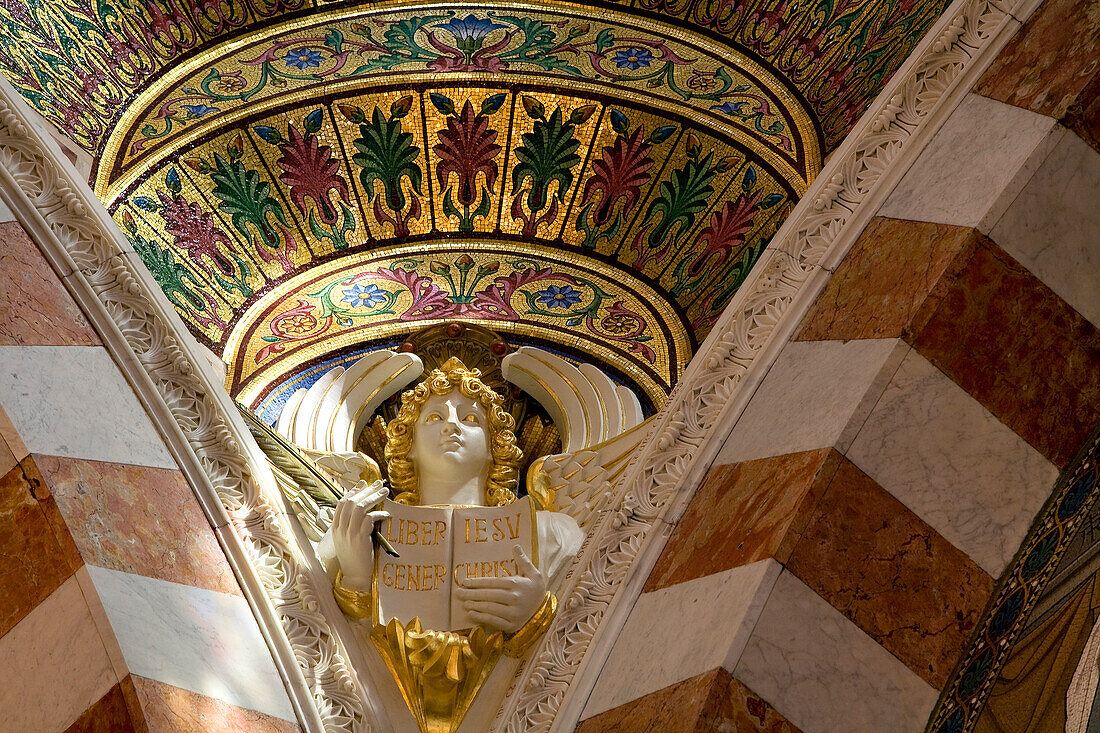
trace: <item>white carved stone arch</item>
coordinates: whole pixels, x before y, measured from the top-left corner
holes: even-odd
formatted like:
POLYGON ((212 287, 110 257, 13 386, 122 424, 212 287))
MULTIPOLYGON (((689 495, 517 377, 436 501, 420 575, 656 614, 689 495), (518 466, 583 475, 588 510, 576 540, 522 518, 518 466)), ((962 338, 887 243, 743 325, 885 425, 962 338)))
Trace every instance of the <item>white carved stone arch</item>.
MULTIPOLYGON (((1038 1, 1034 0, 956 0, 897 72, 785 222, 692 361, 631 463, 618 476, 561 596, 560 611, 548 633, 517 674, 491 727, 495 731, 571 731, 604 660, 667 536, 738 415, 835 266, 911 162, 1038 1)), ((287 518, 269 470, 220 383, 158 287, 90 191, 7 82, 0 79, 0 195, 39 244, 93 324, 152 417, 199 498, 263 630, 303 727, 308 731, 388 730, 387 718, 354 671, 348 630, 300 533, 287 518)))

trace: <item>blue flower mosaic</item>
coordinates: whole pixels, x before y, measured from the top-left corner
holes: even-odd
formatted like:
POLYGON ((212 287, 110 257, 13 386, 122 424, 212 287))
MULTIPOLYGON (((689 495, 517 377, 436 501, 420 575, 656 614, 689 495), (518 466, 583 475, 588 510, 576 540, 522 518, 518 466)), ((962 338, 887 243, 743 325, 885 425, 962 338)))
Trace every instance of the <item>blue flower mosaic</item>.
POLYGON ((180 106, 185 110, 193 117, 200 118, 207 114, 220 111, 220 109, 202 104, 186 104, 180 106))
POLYGON ((582 299, 582 294, 571 286, 567 285, 562 286, 550 285, 544 290, 538 292, 535 301, 549 309, 561 308, 563 309, 580 303, 582 299))
POLYGON ((283 60, 284 60, 288 68, 292 66, 300 70, 312 67, 319 67, 323 58, 320 51, 306 48, 302 48, 289 50, 283 60))
POLYGON ((473 14, 469 14, 465 19, 454 18, 445 23, 436 24, 432 27, 440 28, 452 34, 457 41, 481 40, 495 29, 505 28, 505 25, 494 23, 488 19, 477 19, 473 14))
POLYGON ((613 60, 617 67, 633 70, 644 67, 649 67, 654 58, 650 50, 631 47, 617 52, 613 60))
POLYGON ((371 309, 387 300, 387 293, 374 284, 355 284, 350 289, 344 291, 342 301, 348 303, 354 307, 362 307, 371 309))
POLYGON ((715 105, 710 108, 712 110, 716 110, 731 115, 741 115, 744 107, 748 106, 749 103, 744 101, 736 102, 730 102, 728 101, 720 105, 715 105))

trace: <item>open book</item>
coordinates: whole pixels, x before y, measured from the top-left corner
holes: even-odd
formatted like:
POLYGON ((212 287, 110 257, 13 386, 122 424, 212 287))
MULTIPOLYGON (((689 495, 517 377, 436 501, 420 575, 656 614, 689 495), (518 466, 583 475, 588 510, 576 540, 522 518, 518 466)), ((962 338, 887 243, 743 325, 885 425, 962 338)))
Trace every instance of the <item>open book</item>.
POLYGON ((491 507, 457 506, 425 507, 400 504, 386 500, 383 507, 391 516, 382 526, 383 534, 399 554, 399 559, 377 550, 373 581, 373 593, 375 600, 374 623, 385 624, 393 617, 405 624, 419 616, 422 628, 438 631, 454 631, 475 626, 452 591, 467 578, 511 576, 519 573, 513 549, 518 544, 537 567, 538 562, 535 512, 529 498, 525 497, 505 506, 491 507))

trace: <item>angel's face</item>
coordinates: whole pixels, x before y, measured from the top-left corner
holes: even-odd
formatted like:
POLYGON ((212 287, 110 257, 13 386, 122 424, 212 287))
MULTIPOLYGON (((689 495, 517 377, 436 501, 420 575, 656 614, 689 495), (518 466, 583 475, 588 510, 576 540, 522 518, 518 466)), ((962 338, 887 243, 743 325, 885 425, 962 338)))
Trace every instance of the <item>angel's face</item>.
POLYGON ((421 483, 435 479, 448 479, 486 476, 491 462, 487 413, 481 404, 456 390, 446 395, 431 395, 422 408, 412 430, 412 444, 409 455, 421 483))

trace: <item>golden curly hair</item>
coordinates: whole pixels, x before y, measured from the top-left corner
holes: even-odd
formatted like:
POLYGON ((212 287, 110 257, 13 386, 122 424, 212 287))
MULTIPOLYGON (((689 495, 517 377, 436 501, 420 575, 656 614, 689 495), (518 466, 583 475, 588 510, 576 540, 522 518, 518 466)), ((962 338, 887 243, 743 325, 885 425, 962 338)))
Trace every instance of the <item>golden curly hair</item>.
POLYGON ((434 395, 445 396, 456 389, 463 395, 479 403, 486 410, 491 461, 485 499, 488 506, 504 505, 515 501, 519 475, 518 469, 523 457, 522 451, 517 447, 514 431, 514 417, 503 408, 503 398, 482 382, 479 369, 470 370, 456 357, 452 357, 438 369, 432 370, 428 376, 414 388, 403 393, 398 414, 386 427, 386 445, 384 453, 390 482, 396 502, 413 505, 420 503, 419 483, 414 467, 408 456, 412 446, 412 429, 428 399, 434 395))

